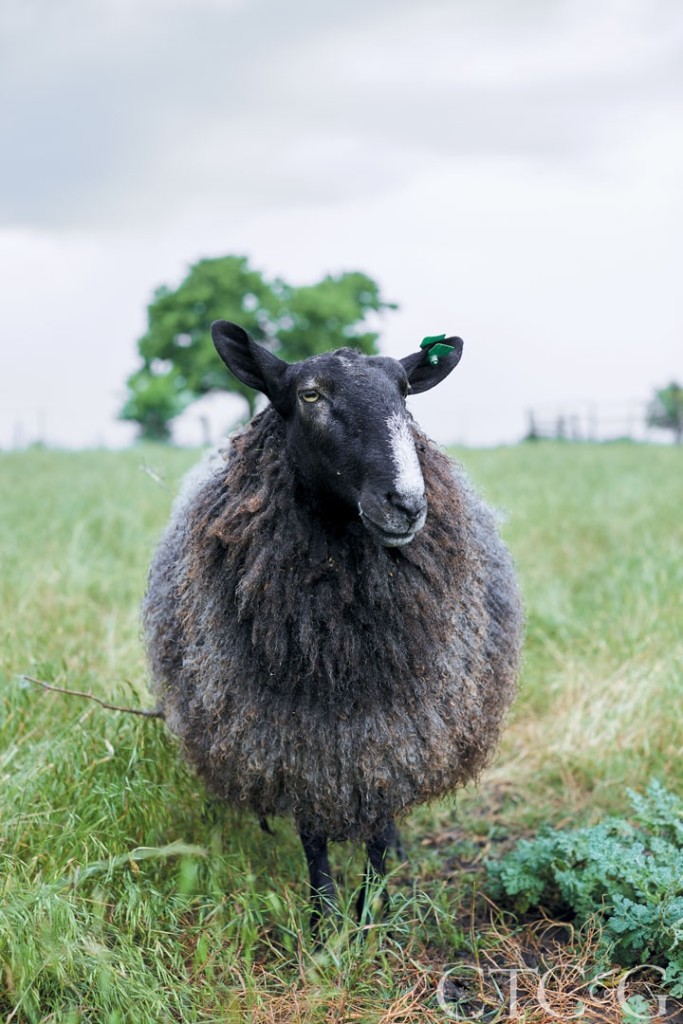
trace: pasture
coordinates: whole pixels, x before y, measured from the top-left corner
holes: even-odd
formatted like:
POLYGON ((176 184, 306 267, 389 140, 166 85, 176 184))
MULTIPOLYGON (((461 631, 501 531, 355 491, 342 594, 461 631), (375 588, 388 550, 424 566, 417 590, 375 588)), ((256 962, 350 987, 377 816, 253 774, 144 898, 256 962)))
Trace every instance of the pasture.
MULTIPOLYGON (((417 810, 403 828, 410 868, 398 867, 389 883, 393 898, 390 921, 374 926, 360 943, 351 922, 318 951, 308 939, 305 864, 297 837, 288 821, 274 822, 275 837, 210 801, 178 760, 162 723, 102 709, 92 702, 43 691, 20 678, 25 674, 125 705, 150 706, 137 616, 149 561, 180 476, 197 459, 197 452, 146 446, 123 452, 59 452, 36 450, 0 455, 0 780, 0 1019, 6 1022, 123 1024, 130 1022, 309 1021, 409 1022, 447 1020, 434 995, 445 965, 488 946, 506 950, 514 942, 515 921, 492 910, 480 898, 482 862, 547 823, 563 828, 627 809, 626 787, 642 790, 652 778, 683 794, 683 626, 683 449, 630 445, 542 444, 455 453, 489 501, 501 510, 502 530, 518 564, 528 617, 522 682, 499 755, 478 786, 452 801, 417 810)), ((358 853, 342 845, 332 848, 348 907, 360 878, 358 853)))

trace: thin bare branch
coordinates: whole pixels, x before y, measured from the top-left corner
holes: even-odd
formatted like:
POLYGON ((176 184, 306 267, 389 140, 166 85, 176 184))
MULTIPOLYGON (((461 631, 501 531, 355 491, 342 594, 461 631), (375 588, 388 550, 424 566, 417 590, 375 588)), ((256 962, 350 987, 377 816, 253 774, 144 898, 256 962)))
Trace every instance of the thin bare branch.
POLYGON ((145 462, 140 463, 140 469, 144 472, 159 486, 163 489, 170 492, 171 489, 160 474, 145 462))
POLYGON ((39 686, 46 690, 87 699, 95 702, 104 708, 119 712, 134 714, 150 718, 156 718, 163 719, 164 715, 162 711, 158 709, 146 709, 122 706, 113 704, 102 699, 92 694, 61 687, 46 682, 23 673, 20 678, 39 686))

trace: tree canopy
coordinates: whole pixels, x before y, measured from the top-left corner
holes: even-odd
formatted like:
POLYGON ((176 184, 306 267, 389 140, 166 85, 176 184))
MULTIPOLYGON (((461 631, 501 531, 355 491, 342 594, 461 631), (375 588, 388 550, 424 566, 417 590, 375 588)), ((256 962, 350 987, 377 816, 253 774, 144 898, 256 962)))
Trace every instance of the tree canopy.
POLYGON ((170 421, 198 398, 214 390, 224 390, 243 395, 252 416, 257 395, 227 372, 216 354, 210 335, 210 324, 217 319, 235 320, 255 338, 286 361, 297 361, 326 350, 352 345, 367 354, 376 354, 378 333, 367 330, 367 315, 396 307, 382 298, 377 283, 361 272, 349 272, 327 277, 312 285, 295 287, 279 279, 269 281, 243 257, 229 256, 202 260, 190 267, 187 276, 174 291, 164 286, 157 289, 148 308, 148 329, 137 345, 142 364, 127 380, 128 396, 119 417, 138 423, 143 438, 161 440, 170 438, 170 421))
POLYGON ((676 443, 680 444, 683 440, 683 387, 679 384, 673 382, 667 386, 657 391, 648 408, 647 415, 647 422, 649 426, 673 431, 676 443))

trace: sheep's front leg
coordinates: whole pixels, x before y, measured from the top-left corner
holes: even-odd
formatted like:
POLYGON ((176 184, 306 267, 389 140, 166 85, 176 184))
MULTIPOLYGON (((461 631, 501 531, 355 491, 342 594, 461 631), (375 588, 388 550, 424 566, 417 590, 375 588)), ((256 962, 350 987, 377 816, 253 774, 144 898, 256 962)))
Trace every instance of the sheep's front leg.
POLYGON ((337 909, 337 894, 328 859, 327 838, 323 836, 313 835, 300 831, 300 836, 308 865, 310 880, 312 909, 311 916, 311 927, 314 934, 319 930, 321 919, 325 919, 335 914, 337 909))
MULTIPOLYGON (((374 880, 385 878, 386 870, 386 859, 390 848, 394 847, 399 856, 403 859, 403 850, 399 834, 393 821, 390 820, 384 828, 366 843, 368 858, 362 887, 359 894, 356 907, 359 923, 363 923, 368 911, 367 903, 370 886, 374 880)), ((385 886, 382 891, 382 898, 383 912, 386 913, 389 901, 385 886)))

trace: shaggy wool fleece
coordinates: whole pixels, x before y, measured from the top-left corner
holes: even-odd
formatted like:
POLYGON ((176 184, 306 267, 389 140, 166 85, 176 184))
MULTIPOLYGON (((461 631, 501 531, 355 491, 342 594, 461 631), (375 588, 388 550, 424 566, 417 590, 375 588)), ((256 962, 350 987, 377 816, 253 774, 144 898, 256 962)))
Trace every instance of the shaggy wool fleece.
POLYGON ((393 818, 419 803, 446 793, 476 777, 494 752, 505 712, 514 694, 523 616, 514 570, 489 510, 474 493, 461 471, 413 426, 429 507, 426 524, 411 543, 401 548, 382 548, 356 517, 316 505, 298 486, 295 468, 289 464, 281 418, 269 407, 187 484, 153 562, 143 610, 153 687, 170 729, 179 737, 188 759, 218 797, 263 817, 290 813, 304 830, 333 839, 368 839, 393 818))

